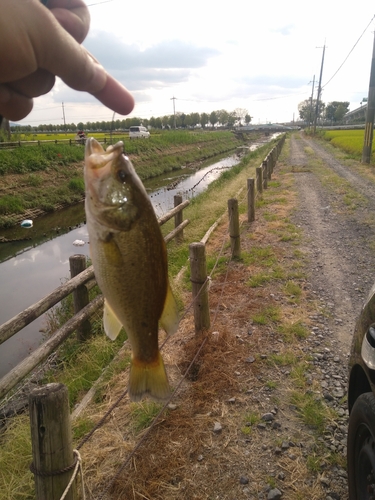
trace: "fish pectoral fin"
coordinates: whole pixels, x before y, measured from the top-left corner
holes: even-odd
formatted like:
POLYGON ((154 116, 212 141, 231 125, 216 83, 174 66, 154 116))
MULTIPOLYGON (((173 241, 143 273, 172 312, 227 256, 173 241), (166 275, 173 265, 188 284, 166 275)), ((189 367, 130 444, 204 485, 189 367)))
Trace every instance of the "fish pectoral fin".
POLYGON ((162 315, 160 319, 160 324, 165 331, 170 335, 176 332, 178 328, 179 322, 179 316, 177 304, 170 286, 168 283, 168 288, 164 307, 162 315))
POLYGON ((104 329, 106 334, 111 340, 115 340, 120 332, 123 324, 119 321, 106 299, 104 303, 103 317, 103 321, 104 329))

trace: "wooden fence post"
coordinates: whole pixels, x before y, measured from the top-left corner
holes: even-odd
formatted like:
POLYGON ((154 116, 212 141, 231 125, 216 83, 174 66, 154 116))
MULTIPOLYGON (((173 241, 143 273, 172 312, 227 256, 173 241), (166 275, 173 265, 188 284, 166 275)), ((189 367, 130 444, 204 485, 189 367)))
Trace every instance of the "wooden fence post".
POLYGON ((240 258, 241 253, 240 242, 239 220, 238 203, 238 199, 229 199, 228 202, 229 229, 230 238, 231 242, 231 246, 232 258, 240 258))
POLYGON ((210 328, 210 316, 208 295, 206 263, 205 244, 201 242, 197 242, 189 245, 190 267, 191 272, 192 294, 194 303, 194 311, 195 333, 198 334, 204 330, 210 328))
POLYGON ((268 188, 268 162, 269 161, 265 160, 262 162, 263 176, 263 188, 266 189, 268 188))
MULTIPOLYGON (((72 476, 74 463, 68 395, 68 389, 61 383, 52 383, 44 386, 35 388, 29 395, 29 407, 31 431, 33 461, 31 469, 34 474, 36 495, 36 500, 60 500, 72 476)), ((64 500, 76 500, 75 484, 73 483, 64 500)))
POLYGON ((277 157, 277 147, 275 146, 271 151, 270 155, 272 160, 272 165, 270 170, 270 174, 273 173, 275 165, 276 165, 277 157))
MULTIPOLYGON (((182 210, 175 214, 174 218, 175 224, 175 228, 177 228, 183 221, 183 212, 182 210)), ((176 207, 182 203, 182 195, 174 195, 174 207, 176 207)), ((181 230, 176 236, 176 243, 181 243, 183 240, 183 230, 181 230)))
POLYGON ((266 159, 267 163, 267 180, 271 180, 271 175, 273 171, 274 158, 273 155, 273 149, 269 155, 268 155, 266 159))
POLYGON ((255 220, 255 183, 253 178, 248 178, 247 181, 248 204, 248 222, 251 222, 255 220))
POLYGON ((263 192, 263 168, 261 165, 260 167, 256 167, 256 184, 257 192, 260 194, 264 193, 263 192))
MULTIPOLYGON (((89 295, 87 287, 84 284, 79 286, 73 291, 73 295, 74 313, 76 314, 82 309, 89 303, 89 295)), ((69 257, 71 279, 82 272, 86 270, 86 256, 81 254, 76 254, 69 257)), ((91 324, 89 320, 85 320, 77 330, 77 339, 81 342, 85 340, 90 336, 91 330, 91 324)))

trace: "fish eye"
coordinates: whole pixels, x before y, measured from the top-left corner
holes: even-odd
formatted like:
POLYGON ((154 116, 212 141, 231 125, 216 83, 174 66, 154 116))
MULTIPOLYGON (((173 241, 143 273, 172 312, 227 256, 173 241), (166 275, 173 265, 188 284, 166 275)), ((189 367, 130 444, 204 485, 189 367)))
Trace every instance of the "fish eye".
POLYGON ((127 174, 124 170, 120 169, 121 170, 118 170, 117 174, 118 180, 122 183, 126 182, 127 174))

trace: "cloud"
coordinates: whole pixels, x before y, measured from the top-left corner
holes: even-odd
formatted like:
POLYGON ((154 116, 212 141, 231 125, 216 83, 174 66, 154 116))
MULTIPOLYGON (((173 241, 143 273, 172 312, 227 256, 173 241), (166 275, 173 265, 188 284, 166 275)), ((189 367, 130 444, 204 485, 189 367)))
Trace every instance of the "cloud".
POLYGON ((275 93, 276 89, 279 93, 285 92, 289 92, 293 90, 298 89, 308 84, 307 80, 304 76, 264 75, 258 75, 250 77, 242 77, 236 80, 242 87, 257 93, 275 93))
POLYGON ((118 37, 111 33, 101 31, 89 36, 84 45, 112 75, 127 87, 131 91, 155 89, 187 82, 195 69, 204 67, 210 58, 218 56, 220 52, 216 49, 208 47, 198 47, 192 43, 180 40, 162 41, 144 49, 135 44, 126 44, 118 37))
POLYGON ((287 36, 291 35, 295 28, 295 25, 293 24, 289 24, 276 28, 275 28, 271 30, 273 33, 279 33, 283 35, 283 36, 287 36))
POLYGON ((155 69, 198 68, 205 66, 209 58, 219 55, 219 50, 208 47, 199 47, 189 42, 178 40, 165 40, 161 41, 155 45, 143 49, 135 44, 125 44, 122 40, 111 33, 103 32, 96 32, 95 34, 88 37, 84 44, 89 51, 109 70, 120 69, 151 68, 155 69))

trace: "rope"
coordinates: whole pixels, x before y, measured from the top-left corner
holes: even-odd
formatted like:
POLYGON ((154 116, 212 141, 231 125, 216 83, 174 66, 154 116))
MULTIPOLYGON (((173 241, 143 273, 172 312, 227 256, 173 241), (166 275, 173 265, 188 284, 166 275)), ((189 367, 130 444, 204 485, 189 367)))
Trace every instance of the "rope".
POLYGON ((67 486, 62 495, 60 500, 64 500, 77 476, 80 471, 81 479, 82 499, 85 500, 85 494, 83 478, 82 460, 80 454, 77 449, 73 449, 73 453, 75 457, 74 461, 71 465, 56 471, 46 472, 40 471, 36 469, 33 463, 29 465, 30 470, 34 475, 42 477, 50 477, 60 475, 70 471, 70 470, 74 469, 72 476, 67 486))
POLYGON ((32 473, 37 476, 44 477, 50 477, 60 475, 70 471, 70 470, 74 469, 77 463, 77 456, 73 464, 62 469, 55 471, 46 472, 36 469, 33 463, 30 464, 29 468, 32 473))
POLYGON ((76 456, 76 462, 75 469, 69 482, 60 500, 64 500, 70 489, 79 471, 81 476, 81 481, 82 499, 85 500, 85 494, 83 478, 82 461, 81 457, 78 451, 79 450, 74 449, 73 452, 76 456))

